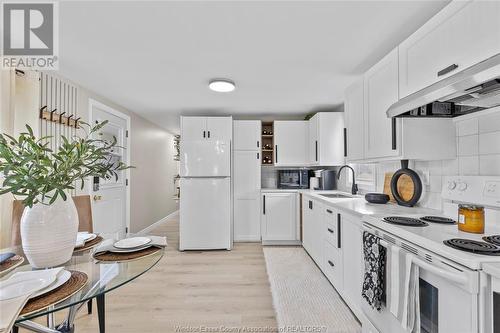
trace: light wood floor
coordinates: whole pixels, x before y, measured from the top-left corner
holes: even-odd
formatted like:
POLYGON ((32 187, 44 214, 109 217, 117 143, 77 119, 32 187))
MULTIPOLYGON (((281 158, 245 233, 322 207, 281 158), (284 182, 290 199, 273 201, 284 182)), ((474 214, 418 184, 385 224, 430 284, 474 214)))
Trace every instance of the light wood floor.
MULTIPOLYGON (((259 243, 239 243, 230 251, 178 252, 178 220, 173 220, 154 230, 153 235, 167 235, 168 247, 165 256, 154 268, 134 281, 107 294, 106 299, 106 332, 179 332, 178 327, 196 327, 277 327, 262 247, 259 243)), ((94 303, 94 314, 89 316, 82 308, 75 323, 77 332, 98 332, 97 311, 94 303)))

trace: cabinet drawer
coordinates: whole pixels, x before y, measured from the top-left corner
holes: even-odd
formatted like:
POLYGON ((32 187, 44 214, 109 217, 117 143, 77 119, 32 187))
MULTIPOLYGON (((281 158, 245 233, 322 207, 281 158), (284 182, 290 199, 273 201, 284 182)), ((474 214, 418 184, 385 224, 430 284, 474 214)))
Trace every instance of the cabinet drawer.
POLYGON ((324 241, 324 256, 323 271, 329 280, 334 286, 338 290, 342 289, 343 278, 342 269, 342 257, 341 252, 328 241, 324 241))
POLYGON ((340 243, 341 241, 339 232, 340 214, 333 210, 329 208, 325 208, 324 211, 325 220, 323 233, 323 238, 329 242, 333 246, 336 248, 340 248, 340 243))
POLYGON ((336 224, 328 222, 325 225, 325 229, 323 233, 324 237, 324 239, 336 248, 338 239, 337 234, 337 228, 336 224))

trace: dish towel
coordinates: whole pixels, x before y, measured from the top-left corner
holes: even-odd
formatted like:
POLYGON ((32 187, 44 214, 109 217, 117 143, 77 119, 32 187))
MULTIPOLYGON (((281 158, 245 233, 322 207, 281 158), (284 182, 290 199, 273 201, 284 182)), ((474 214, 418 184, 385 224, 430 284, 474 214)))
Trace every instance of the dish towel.
POLYGON ((371 307, 375 309, 380 310, 385 299, 385 284, 384 280, 385 274, 386 254, 386 250, 380 243, 380 238, 368 232, 363 232, 363 242, 364 262, 365 266, 364 271, 364 278, 362 292, 362 296, 371 307))
MULTIPOLYGON (((31 295, 36 294, 39 290, 32 291, 33 292, 10 299, 0 301, 0 333, 9 332, 14 324, 19 314, 29 299, 31 295)), ((36 278, 41 276, 46 277, 50 280, 55 281, 58 274, 62 272, 63 268, 53 268, 55 269, 33 271, 19 272, 14 274, 6 281, 19 278, 19 277, 32 276, 36 278)))
POLYGON ((405 263, 405 275, 406 273, 404 288, 405 286, 405 294, 403 308, 402 319, 401 323, 403 328, 408 332, 420 333, 420 311, 419 288, 419 268, 416 264, 412 263, 412 258, 411 254, 407 253, 405 263))
POLYGON ((404 299, 403 297, 405 292, 404 285, 406 274, 405 268, 406 266, 406 259, 405 252, 400 250, 401 249, 397 246, 390 245, 390 249, 387 254, 387 259, 388 273, 386 277, 387 283, 386 297, 387 301, 387 306, 390 312, 397 318, 400 323, 402 323, 404 299))
MULTIPOLYGON (((109 239, 104 241, 94 250, 93 254, 94 256, 108 252, 119 253, 124 253, 131 252, 123 249, 118 249, 114 247, 115 240, 109 239)), ((167 241, 166 237, 156 236, 144 236, 151 238, 151 242, 144 248, 154 247, 163 248, 167 246, 167 241)))

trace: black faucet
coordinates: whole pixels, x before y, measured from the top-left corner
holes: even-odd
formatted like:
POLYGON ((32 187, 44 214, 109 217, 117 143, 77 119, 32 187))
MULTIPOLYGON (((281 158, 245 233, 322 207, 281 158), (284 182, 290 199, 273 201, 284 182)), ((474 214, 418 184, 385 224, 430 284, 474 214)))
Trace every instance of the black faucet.
POLYGON ((353 177, 352 182, 352 188, 351 193, 354 195, 356 195, 358 191, 358 187, 355 181, 355 174, 354 170, 351 166, 347 165, 343 165, 338 171, 337 178, 340 179, 340 177, 342 169, 347 168, 351 169, 353 177))

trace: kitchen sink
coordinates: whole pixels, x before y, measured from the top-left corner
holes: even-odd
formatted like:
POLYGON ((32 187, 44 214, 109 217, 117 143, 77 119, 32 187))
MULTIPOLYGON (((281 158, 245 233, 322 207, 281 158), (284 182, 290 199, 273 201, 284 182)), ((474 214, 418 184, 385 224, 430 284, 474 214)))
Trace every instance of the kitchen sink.
POLYGON ((318 194, 321 196, 329 198, 353 198, 352 196, 344 194, 336 193, 332 193, 334 194, 318 194))

